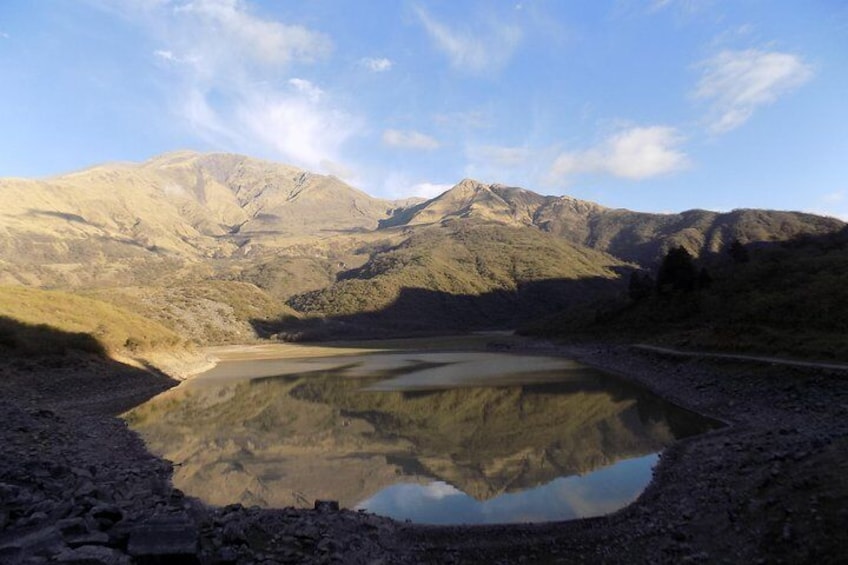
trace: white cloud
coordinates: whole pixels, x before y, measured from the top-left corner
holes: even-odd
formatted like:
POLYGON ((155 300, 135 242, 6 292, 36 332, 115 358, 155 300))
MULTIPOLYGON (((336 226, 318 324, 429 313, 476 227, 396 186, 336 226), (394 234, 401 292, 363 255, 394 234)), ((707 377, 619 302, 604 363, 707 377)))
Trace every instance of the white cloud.
POLYGON ((811 213, 833 217, 848 222, 848 190, 839 190, 822 195, 814 208, 810 210, 811 213))
POLYGON ((827 194, 822 197, 822 200, 826 202, 835 203, 844 201, 848 195, 848 191, 842 190, 827 194))
POLYGON ((388 129, 383 132, 382 139, 383 143, 390 146, 410 149, 431 150, 437 149, 440 145, 436 139, 416 131, 404 131, 392 129, 388 129))
POLYGON ((679 12, 688 15, 693 15, 708 9, 715 3, 715 0, 651 0, 648 7, 648 11, 653 12, 664 10, 665 8, 675 9, 679 12))
POLYGON ((411 186, 408 191, 408 194, 414 196, 429 199, 434 198, 451 189, 453 185, 449 184, 432 183, 428 182, 422 182, 411 186))
POLYGON ((442 183, 438 183, 427 180, 422 180, 411 177, 408 171, 397 170, 393 171, 381 171, 379 175, 380 181, 382 185, 380 192, 389 198, 396 199, 403 199, 413 197, 429 199, 433 198, 452 188, 453 184, 442 183))
POLYGON ((155 56, 166 64, 176 65, 183 64, 189 65, 189 66, 197 64, 199 60, 190 56, 182 57, 177 56, 173 51, 161 49, 153 51, 155 56))
POLYGON ((382 58, 375 58, 368 57, 360 59, 359 64, 372 72, 379 73, 388 71, 393 67, 393 62, 389 59, 384 57, 382 58))
POLYGON ((308 80, 300 78, 291 78, 288 82, 298 93, 303 94, 305 98, 314 103, 316 103, 320 101, 324 94, 323 90, 318 87, 308 80))
POLYGON ((287 25, 276 21, 266 20, 252 14, 246 2, 239 0, 194 0, 186 3, 177 4, 173 9, 174 16, 183 23, 203 31, 202 35, 191 34, 195 40, 200 40, 199 48, 207 55, 220 59, 231 59, 238 58, 248 62, 275 65, 284 64, 294 60, 313 60, 327 55, 331 49, 331 42, 325 35, 297 25, 287 25))
POLYGON ((154 50, 154 55, 166 61, 173 62, 177 62, 177 57, 171 51, 167 50, 154 50))
POLYGON ((446 54, 454 67, 475 73, 483 73, 499 69, 507 64, 522 38, 522 33, 519 27, 498 22, 490 21, 479 29, 456 30, 438 21, 420 7, 416 12, 425 29, 438 48, 446 54))
POLYGON ((448 127, 457 127, 471 129, 484 129, 492 127, 493 120, 489 113, 479 110, 472 110, 468 111, 464 111, 438 114, 433 117, 434 121, 441 126, 448 127))
POLYGON ((6 39, 10 38, 10 35, 8 33, 0 31, 0 39, 6 39))
POLYGON ((794 54, 748 49, 740 51, 725 50, 700 64, 703 69, 703 73, 695 91, 695 97, 709 102, 711 106, 708 118, 708 127, 711 133, 718 134, 727 132, 744 124, 758 108, 774 102, 781 96, 799 87, 811 79, 814 73, 813 67, 794 54))
POLYGON ((650 126, 646 127, 635 127, 621 131, 609 137, 596 147, 581 151, 561 153, 555 160, 550 171, 550 176, 554 179, 561 180, 583 173, 600 173, 633 180, 639 180, 671 173, 687 168, 690 162, 686 154, 678 148, 684 140, 675 128, 666 126, 650 126))
POLYGON ((299 166, 335 174, 346 169, 341 159, 342 145, 361 128, 361 120, 344 111, 321 87, 302 75, 308 69, 307 64, 327 56, 332 50, 332 43, 326 35, 299 25, 290 25, 255 13, 248 2, 241 0, 131 0, 118 4, 93 0, 101 9, 118 14, 142 27, 161 47, 152 53, 163 72, 160 81, 175 117, 193 133, 211 145, 223 149, 273 157, 299 166), (300 76, 291 76, 289 68, 298 63, 300 76))
POLYGON ((342 144, 358 130, 360 125, 357 119, 341 111, 325 105, 321 99, 321 91, 306 81, 299 82, 294 79, 292 92, 268 91, 247 95, 239 101, 234 112, 234 116, 250 136, 257 139, 294 163, 312 169, 337 174, 345 169, 339 157, 342 144))
POLYGON ((520 167, 526 165, 532 156, 532 152, 528 148, 522 147, 514 147, 488 146, 471 147, 467 152, 469 158, 475 161, 482 161, 499 168, 520 167))
POLYGON ((442 481, 434 481, 427 485, 419 488, 423 497, 433 499, 440 499, 451 496, 467 496, 462 491, 451 485, 442 481))

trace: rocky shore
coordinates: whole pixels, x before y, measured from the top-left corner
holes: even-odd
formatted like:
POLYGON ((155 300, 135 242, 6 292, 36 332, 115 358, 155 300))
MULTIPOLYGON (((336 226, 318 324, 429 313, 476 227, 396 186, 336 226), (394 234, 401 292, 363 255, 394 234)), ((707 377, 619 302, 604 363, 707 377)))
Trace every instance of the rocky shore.
POLYGON ((315 510, 207 507, 170 486, 171 464, 149 454, 140 439, 115 416, 176 383, 164 375, 84 355, 0 359, 0 452, 0 562, 88 564, 158 563, 625 563, 654 562, 754 563, 843 562, 848 548, 848 372, 837 369, 796 368, 737 360, 684 358, 620 346, 579 345, 545 349, 543 353, 567 355, 639 383, 674 402, 725 422, 727 427, 679 442, 664 452, 652 483, 634 505, 607 517, 551 524, 466 527, 422 527, 335 508, 332 503, 318 503, 315 510))

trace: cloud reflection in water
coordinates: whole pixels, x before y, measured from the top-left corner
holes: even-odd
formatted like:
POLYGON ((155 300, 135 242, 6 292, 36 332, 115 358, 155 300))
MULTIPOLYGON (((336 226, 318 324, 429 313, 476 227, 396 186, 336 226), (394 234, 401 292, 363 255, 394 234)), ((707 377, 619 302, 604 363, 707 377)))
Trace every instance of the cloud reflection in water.
POLYGON ((477 500, 444 481, 436 481, 423 485, 405 483, 389 486, 356 506, 355 508, 401 520, 432 524, 486 524, 557 521, 602 515, 618 510, 636 499, 651 479, 652 469, 658 459, 658 453, 626 460, 581 476, 561 477, 541 486, 520 492, 508 493, 483 501, 477 500))

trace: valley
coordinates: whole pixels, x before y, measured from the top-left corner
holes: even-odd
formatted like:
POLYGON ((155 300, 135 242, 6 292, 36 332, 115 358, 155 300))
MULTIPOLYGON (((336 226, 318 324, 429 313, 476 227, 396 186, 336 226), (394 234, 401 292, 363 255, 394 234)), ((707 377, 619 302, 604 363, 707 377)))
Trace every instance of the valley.
MULTIPOLYGON (((627 282, 634 272, 653 274, 668 250, 681 245, 718 279, 713 295, 745 297, 764 283, 751 279, 770 265, 794 265, 818 256, 815 269, 838 276, 845 257, 845 224, 837 219, 794 212, 742 209, 724 213, 694 210, 673 214, 653 214, 614 209, 564 196, 546 196, 521 188, 464 180, 434 199, 378 200, 332 177, 238 155, 179 152, 157 156, 145 162, 104 165, 44 180, 0 179, 0 294, 16 287, 68 291, 148 318, 199 345, 247 342, 272 337, 285 340, 385 337, 483 329, 543 327, 542 334, 574 331, 554 320, 559 311, 572 321, 627 307, 627 282), (734 269, 726 253, 734 241, 745 247, 756 261, 734 269)), ((762 307, 780 312, 773 320, 797 328, 795 316, 785 304, 766 302, 762 307)), ((751 345, 768 347, 768 337, 751 345)), ((735 325, 712 320, 711 326, 735 325)))
POLYGON ((755 209, 657 214, 607 208, 600 204, 466 179, 433 199, 376 199, 338 179, 240 155, 186 152, 164 154, 141 163, 109 164, 40 180, 0 179, 0 380, 4 412, 0 560, 83 558, 119 563, 153 558, 162 548, 148 541, 165 530, 185 542, 176 555, 206 563, 261 561, 391 563, 557 562, 802 561, 834 562, 846 544, 846 381, 842 366, 848 358, 848 226, 838 219, 804 213, 755 209), (202 379, 191 378, 246 345, 300 352, 299 360, 319 356, 319 343, 342 354, 399 350, 410 336, 421 339, 414 355, 458 355, 475 349, 504 358, 499 364, 577 361, 726 426, 673 442, 672 425, 650 425, 624 394, 535 397, 526 389, 447 390, 434 405, 421 390, 358 394, 349 379, 312 374, 288 380, 279 372, 203 393, 202 379), (586 520, 529 525, 420 526, 320 504, 314 509, 293 509, 327 497, 354 505, 398 473, 438 480, 482 499, 513 494, 512 487, 545 484, 627 456, 644 456, 661 450, 651 482, 631 506, 586 520), (317 493, 303 498, 268 487, 281 477, 273 461, 296 457, 317 493), (310 472, 310 427, 357 465, 327 460, 310 472), (179 442, 173 449, 145 436, 146 445, 116 417, 129 411, 128 420, 179 442), (824 366, 773 366, 744 355, 785 357, 823 362, 824 366), (514 442, 516 397, 535 409, 521 421, 533 430, 514 442), (241 425, 267 434, 250 444, 224 436, 241 425), (473 412, 492 418, 482 437, 462 427, 473 412), (683 278, 662 281, 673 253, 684 257, 683 278), (344 500, 333 482, 359 482, 361 489, 344 500), (568 446, 598 439, 582 459, 568 446), (396 450, 409 444, 424 449, 416 461, 396 450), (193 488, 209 489, 208 506, 194 498, 193 488), (216 467, 253 485, 210 474, 216 467), (427 420, 436 427, 418 432, 411 420, 427 420), (191 407, 185 416, 167 411, 182 402, 191 407), (219 403, 230 411, 223 417, 206 411, 219 403), (162 409, 142 404, 159 393, 162 409), (585 425, 569 419, 586 411, 585 425))

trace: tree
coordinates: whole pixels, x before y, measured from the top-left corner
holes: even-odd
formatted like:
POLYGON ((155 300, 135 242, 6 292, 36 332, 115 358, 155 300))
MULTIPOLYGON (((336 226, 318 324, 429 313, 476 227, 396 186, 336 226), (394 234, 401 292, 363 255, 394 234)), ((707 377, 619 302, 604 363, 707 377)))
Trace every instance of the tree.
POLYGON ((711 287, 713 279, 705 267, 701 267, 698 277, 697 284, 698 289, 707 289, 711 287))
POLYGON ((632 300, 637 301, 649 297, 653 292, 655 285, 653 278, 647 273, 641 273, 638 271, 633 271, 631 274, 628 287, 628 295, 632 300))
POLYGON ((736 263, 747 263, 749 260, 749 254, 747 248, 737 239, 733 240, 728 249, 728 253, 732 259, 736 263))
POLYGON ((680 246, 669 249, 661 264, 657 278, 657 286, 658 292, 663 293, 668 291, 669 289, 687 291, 695 290, 698 278, 698 274, 691 255, 683 246, 680 246))

